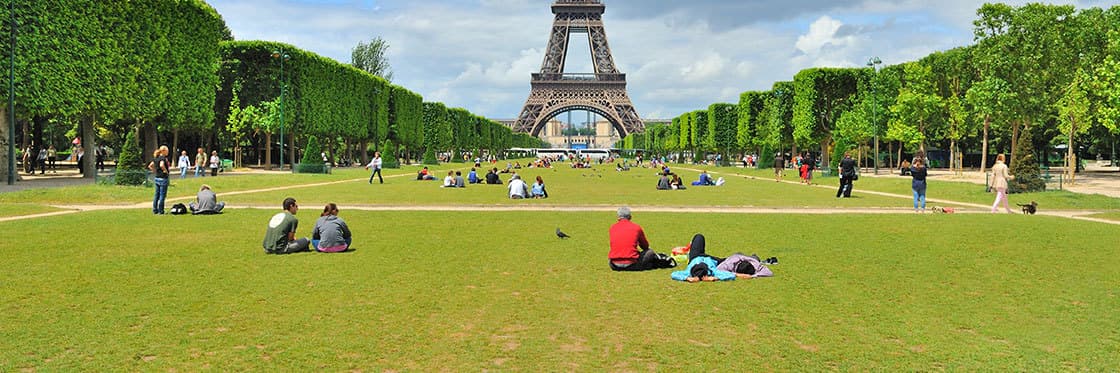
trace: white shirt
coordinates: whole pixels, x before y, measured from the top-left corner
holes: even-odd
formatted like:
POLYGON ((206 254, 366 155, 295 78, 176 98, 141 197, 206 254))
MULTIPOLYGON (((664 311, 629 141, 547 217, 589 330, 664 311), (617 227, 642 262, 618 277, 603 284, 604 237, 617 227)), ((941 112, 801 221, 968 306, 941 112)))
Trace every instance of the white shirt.
POLYGON ((454 178, 454 177, 449 175, 445 177, 443 183, 442 187, 455 187, 456 185, 454 178))
POLYGON ((181 155, 179 158, 179 167, 182 168, 186 167, 190 167, 190 160, 189 156, 185 155, 181 155))
POLYGON ((368 168, 377 169, 381 169, 382 163, 382 158, 378 157, 374 157, 371 161, 366 167, 368 168))
POLYGON ((510 181, 509 186, 509 196, 515 196, 528 197, 526 192, 527 188, 527 184, 523 180, 519 179, 515 179, 510 181))
POLYGON ((216 155, 214 155, 209 158, 210 168, 219 168, 220 160, 218 156, 216 155))

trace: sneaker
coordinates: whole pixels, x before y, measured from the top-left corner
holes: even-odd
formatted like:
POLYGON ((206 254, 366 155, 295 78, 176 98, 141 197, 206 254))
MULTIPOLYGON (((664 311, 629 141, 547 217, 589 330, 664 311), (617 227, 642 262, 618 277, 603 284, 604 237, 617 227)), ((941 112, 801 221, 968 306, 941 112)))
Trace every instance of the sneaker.
POLYGON ((668 264, 670 268, 673 268, 677 266, 677 263, 675 259, 670 257, 668 261, 668 264))
POLYGON ((772 257, 767 260, 769 261, 771 265, 776 264, 778 264, 778 258, 774 257, 772 257))

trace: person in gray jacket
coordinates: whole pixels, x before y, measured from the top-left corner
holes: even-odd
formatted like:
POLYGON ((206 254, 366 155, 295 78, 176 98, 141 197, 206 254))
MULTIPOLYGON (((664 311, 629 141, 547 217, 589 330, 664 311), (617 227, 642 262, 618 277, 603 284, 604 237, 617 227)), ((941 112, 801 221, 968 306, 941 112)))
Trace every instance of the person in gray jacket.
POLYGON ((198 201, 189 203, 189 207, 193 215, 220 214, 225 205, 225 202, 217 202, 216 195, 209 186, 203 183, 196 197, 198 201))
POLYGON ((324 208, 320 218, 316 222, 312 232, 312 247, 317 251, 327 253, 332 253, 343 252, 348 250, 352 241, 352 235, 345 221, 338 216, 339 210, 335 203, 328 203, 324 208))

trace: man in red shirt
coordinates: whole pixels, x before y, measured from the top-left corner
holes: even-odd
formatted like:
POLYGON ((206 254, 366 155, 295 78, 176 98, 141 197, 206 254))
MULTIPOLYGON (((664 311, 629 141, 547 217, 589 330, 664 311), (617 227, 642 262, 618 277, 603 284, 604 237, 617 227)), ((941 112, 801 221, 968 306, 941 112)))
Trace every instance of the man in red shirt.
POLYGON ((675 260, 665 255, 657 253, 649 249, 649 243, 641 227, 631 221, 632 216, 629 207, 620 207, 618 211, 618 222, 611 226, 609 231, 610 239, 609 263, 612 270, 617 271, 641 271, 662 268, 671 268, 676 266, 675 260))

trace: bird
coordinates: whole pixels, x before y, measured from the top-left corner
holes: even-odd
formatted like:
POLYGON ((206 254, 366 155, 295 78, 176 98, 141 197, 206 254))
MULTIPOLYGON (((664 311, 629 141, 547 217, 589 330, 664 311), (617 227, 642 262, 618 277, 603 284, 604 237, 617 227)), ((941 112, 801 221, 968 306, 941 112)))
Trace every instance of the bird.
POLYGON ((557 228, 555 232, 557 237, 561 239, 564 239, 572 237, 568 235, 561 231, 560 228, 557 228))

